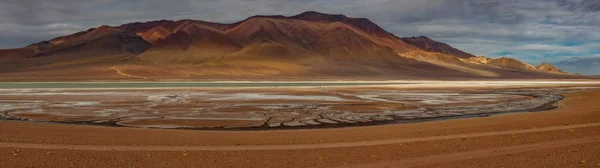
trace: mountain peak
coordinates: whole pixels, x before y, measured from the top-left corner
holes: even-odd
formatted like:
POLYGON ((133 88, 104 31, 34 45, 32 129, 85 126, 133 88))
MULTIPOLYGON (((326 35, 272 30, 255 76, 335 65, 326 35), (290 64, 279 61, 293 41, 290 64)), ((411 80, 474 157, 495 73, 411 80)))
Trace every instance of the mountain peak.
POLYGON ((345 21, 350 19, 346 16, 341 14, 330 14, 322 13, 314 11, 308 11, 291 17, 289 18, 296 19, 312 21, 324 21, 328 22, 345 21))
POLYGON ((297 15, 330 15, 332 14, 328 14, 315 11, 306 11, 297 15))
POLYGON ((394 39, 398 38, 386 31, 368 19, 364 18, 353 18, 340 14, 329 14, 312 11, 308 11, 288 18, 316 22, 340 22, 352 26, 370 34, 385 38, 394 39))
POLYGON ((268 18, 283 19, 288 17, 281 15, 257 15, 253 16, 247 19, 256 18, 268 18))
POLYGON ((564 74, 565 72, 550 64, 546 63, 542 63, 539 65, 535 67, 540 71, 551 73, 557 73, 564 74))
POLYGON ((547 63, 543 62, 545 63, 541 63, 540 65, 537 66, 553 66, 551 64, 547 63))
MULTIPOLYGON (((314 11, 308 11, 301 13, 297 15, 294 16, 335 16, 344 17, 348 18, 345 15, 341 14, 331 14, 325 13, 314 11)), ((293 15, 292 17, 294 17, 293 15)))

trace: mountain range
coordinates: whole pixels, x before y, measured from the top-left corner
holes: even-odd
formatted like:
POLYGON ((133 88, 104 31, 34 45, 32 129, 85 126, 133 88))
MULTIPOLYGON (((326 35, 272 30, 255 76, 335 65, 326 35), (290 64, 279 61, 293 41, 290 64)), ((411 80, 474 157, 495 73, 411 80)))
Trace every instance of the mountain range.
POLYGON ((394 80, 409 79, 520 79, 543 78, 577 78, 549 64, 535 66, 510 58, 490 58, 483 56, 476 56, 424 36, 401 38, 388 32, 366 18, 351 18, 344 15, 334 15, 310 11, 293 16, 254 16, 235 23, 225 24, 194 20, 181 20, 177 21, 163 20, 140 23, 130 23, 118 26, 103 26, 37 43, 21 48, 0 50, 0 80, 138 80, 186 79, 193 80, 262 80, 295 79, 307 80, 330 79, 394 80))

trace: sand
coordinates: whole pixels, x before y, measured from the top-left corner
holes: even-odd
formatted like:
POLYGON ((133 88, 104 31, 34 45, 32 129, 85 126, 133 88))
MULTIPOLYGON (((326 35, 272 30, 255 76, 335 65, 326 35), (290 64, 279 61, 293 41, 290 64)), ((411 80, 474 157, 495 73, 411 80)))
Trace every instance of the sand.
POLYGON ((600 157, 600 90, 588 90, 564 94, 565 100, 560 103, 561 108, 547 111, 531 113, 516 113, 486 117, 399 124, 319 129, 248 131, 211 131, 189 130, 150 129, 20 122, 10 121, 0 121, 0 167, 215 167, 582 167, 599 167, 600 157))

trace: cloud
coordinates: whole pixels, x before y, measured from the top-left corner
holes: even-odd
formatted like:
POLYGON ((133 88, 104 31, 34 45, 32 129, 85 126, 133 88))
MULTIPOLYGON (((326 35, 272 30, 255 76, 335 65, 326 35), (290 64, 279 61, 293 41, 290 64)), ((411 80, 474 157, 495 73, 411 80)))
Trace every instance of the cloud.
POLYGON ((561 69, 566 71, 569 72, 577 72, 586 75, 600 75, 600 54, 595 54, 597 55, 593 55, 586 57, 571 57, 554 63, 554 65, 561 69))
POLYGON ((574 56, 583 56, 596 54, 597 50, 587 44, 600 44, 600 33, 596 33, 600 23, 600 1, 594 0, 438 0, 264 0, 131 0, 125 1, 115 0, 0 0, 0 44, 1 48, 21 47, 41 40, 45 40, 102 25, 118 25, 130 22, 166 19, 192 19, 226 23, 232 23, 254 15, 294 15, 308 10, 339 14, 344 14, 351 17, 367 17, 390 32, 400 36, 428 36, 474 54, 496 57, 511 56, 535 64, 546 61, 555 61, 574 56))

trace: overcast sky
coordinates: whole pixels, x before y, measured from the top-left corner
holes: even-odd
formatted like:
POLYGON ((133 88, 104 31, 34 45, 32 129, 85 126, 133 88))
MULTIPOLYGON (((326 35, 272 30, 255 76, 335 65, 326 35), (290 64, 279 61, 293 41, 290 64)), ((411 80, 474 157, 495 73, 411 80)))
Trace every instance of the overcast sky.
POLYGON ((0 48, 10 48, 21 47, 37 42, 103 25, 118 25, 131 22, 165 19, 190 19, 229 23, 241 20, 253 15, 295 15, 308 10, 334 14, 342 14, 352 17, 366 17, 399 37, 416 36, 427 36, 473 54, 494 57, 514 57, 533 64, 544 62, 552 62, 571 57, 600 57, 600 0, 126 0, 0 0, 0 48))

